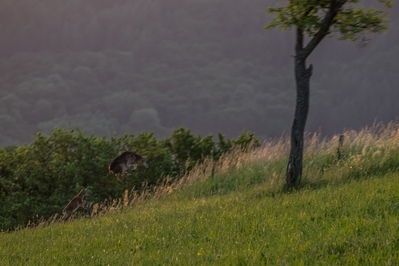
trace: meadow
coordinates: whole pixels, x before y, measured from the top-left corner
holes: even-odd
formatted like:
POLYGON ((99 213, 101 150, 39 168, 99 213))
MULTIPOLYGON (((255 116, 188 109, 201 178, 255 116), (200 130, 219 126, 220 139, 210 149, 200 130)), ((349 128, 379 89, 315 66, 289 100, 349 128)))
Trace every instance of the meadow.
POLYGON ((120 198, 97 205, 93 216, 76 215, 72 221, 64 223, 57 222, 57 217, 13 232, 0 234, 0 265, 232 265, 399 265, 399 137, 398 124, 392 123, 387 125, 379 124, 358 132, 348 131, 344 133, 344 143, 337 157, 338 135, 325 140, 316 134, 307 135, 303 177, 300 187, 290 192, 284 189, 284 175, 289 144, 285 137, 267 142, 259 149, 251 153, 229 153, 215 165, 211 160, 198 165, 182 179, 151 189, 140 195, 128 190, 120 198))

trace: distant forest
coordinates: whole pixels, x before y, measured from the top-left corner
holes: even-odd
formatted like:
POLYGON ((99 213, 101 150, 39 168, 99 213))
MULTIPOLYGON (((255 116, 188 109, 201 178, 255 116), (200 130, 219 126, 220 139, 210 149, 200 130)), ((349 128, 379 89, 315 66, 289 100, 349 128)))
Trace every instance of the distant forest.
MULTIPOLYGON (((247 130, 264 139, 279 136, 290 131, 294 111, 295 91, 292 54, 294 49, 293 32, 267 31, 262 28, 272 19, 266 8, 281 3, 268 0, 9 0, 0 0, 0 147, 32 142, 34 133, 41 131, 47 134, 54 128, 79 128, 84 132, 98 136, 109 136, 150 131, 160 138, 167 136, 177 127, 186 127, 196 134, 223 133, 229 138, 235 137, 247 130)), ((375 122, 396 120, 399 111, 399 9, 396 2, 389 15, 389 32, 381 35, 365 36, 358 43, 343 42, 328 38, 318 47, 310 61, 315 68, 311 81, 311 103, 307 131, 320 131, 324 135, 342 132, 344 128, 357 129, 375 122)), ((379 1, 369 1, 377 6, 379 1)))

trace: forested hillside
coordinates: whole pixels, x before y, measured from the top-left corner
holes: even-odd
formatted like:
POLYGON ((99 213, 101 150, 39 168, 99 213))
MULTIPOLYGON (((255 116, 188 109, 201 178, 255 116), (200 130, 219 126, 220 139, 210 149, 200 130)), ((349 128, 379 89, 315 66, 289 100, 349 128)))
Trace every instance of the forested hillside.
MULTIPOLYGON (((151 131, 158 137, 164 137, 180 126, 186 127, 196 134, 223 132, 229 138, 238 136, 244 130, 248 130, 263 138, 273 137, 289 131, 293 115, 294 93, 292 32, 266 31, 262 28, 272 19, 266 10, 276 2, 267 0, 86 0, 0 0, 0 146, 16 145, 31 142, 33 134, 38 131, 50 132, 54 127, 78 127, 87 133, 94 133, 99 137, 151 131)), ((311 106, 307 130, 320 130, 324 134, 340 132, 345 128, 358 128, 378 120, 389 121, 395 119, 398 113, 399 55, 399 11, 396 4, 390 12, 390 31, 384 35, 364 36, 371 39, 367 47, 361 47, 364 42, 347 43, 326 39, 311 59, 314 66, 314 74, 311 81, 311 106)))

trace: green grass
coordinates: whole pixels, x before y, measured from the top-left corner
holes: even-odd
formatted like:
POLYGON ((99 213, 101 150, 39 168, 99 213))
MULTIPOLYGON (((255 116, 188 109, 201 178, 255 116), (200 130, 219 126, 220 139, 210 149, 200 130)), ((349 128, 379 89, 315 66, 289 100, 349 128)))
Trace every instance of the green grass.
POLYGON ((102 215, 91 218, 76 219, 67 223, 53 223, 43 228, 23 229, 10 233, 0 234, 0 265, 234 265, 399 265, 399 160, 398 155, 399 133, 385 137, 360 134, 348 139, 345 149, 346 158, 340 161, 334 159, 334 140, 310 144, 306 152, 303 184, 299 190, 287 193, 283 188, 286 148, 283 142, 269 147, 262 156, 241 156, 241 161, 225 166, 220 165, 214 177, 209 177, 208 171, 198 171, 191 180, 182 185, 173 187, 175 191, 141 201, 132 208, 117 208, 102 215))

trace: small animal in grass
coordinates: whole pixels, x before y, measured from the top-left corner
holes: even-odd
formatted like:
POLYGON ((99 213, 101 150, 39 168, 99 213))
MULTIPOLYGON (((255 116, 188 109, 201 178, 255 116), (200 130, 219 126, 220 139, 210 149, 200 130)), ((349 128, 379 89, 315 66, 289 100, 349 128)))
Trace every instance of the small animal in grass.
POLYGON ((84 197, 89 195, 87 191, 87 189, 82 189, 76 196, 71 199, 71 200, 67 205, 62 212, 62 215, 61 220, 66 220, 70 217, 72 213, 78 209, 84 202, 84 197))
POLYGON ((127 174, 128 167, 129 168, 133 166, 133 167, 134 172, 137 168, 139 163, 142 163, 144 167, 148 168, 149 166, 148 162, 146 157, 143 157, 136 153, 127 151, 114 159, 108 167, 109 173, 113 174, 118 177, 118 178, 127 174))

